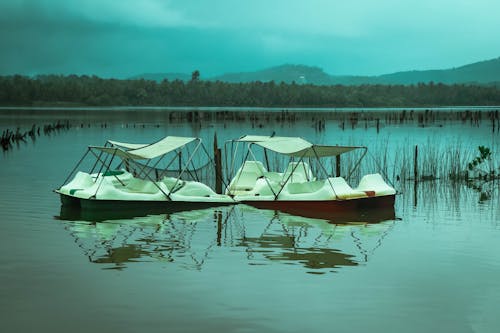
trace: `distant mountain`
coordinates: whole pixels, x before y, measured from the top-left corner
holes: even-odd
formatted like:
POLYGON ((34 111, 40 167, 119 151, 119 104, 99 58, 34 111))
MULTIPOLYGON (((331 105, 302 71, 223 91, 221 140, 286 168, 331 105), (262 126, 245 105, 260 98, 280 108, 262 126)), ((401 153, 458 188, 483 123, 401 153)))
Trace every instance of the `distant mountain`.
POLYGON ((139 79, 150 80, 160 82, 166 79, 170 81, 179 80, 183 81, 187 81, 191 80, 191 74, 181 73, 146 73, 138 75, 129 78, 132 79, 139 79))
MULTIPOLYGON (((402 84, 404 85, 429 82, 449 84, 461 83, 480 84, 489 84, 498 86, 500 81, 500 57, 495 59, 479 62, 455 68, 438 70, 410 71, 399 72, 377 76, 337 76, 326 73, 319 67, 313 67, 302 65, 283 65, 253 72, 230 73, 206 79, 212 81, 220 81, 236 83, 239 82, 252 82, 257 81, 268 82, 270 81, 302 84, 331 85, 339 84, 346 85, 377 84, 402 84)), ((136 77, 151 80, 160 81, 166 78, 170 80, 178 79, 186 81, 191 80, 191 75, 187 74, 181 74, 169 73, 167 74, 143 74, 136 77)))
POLYGON ((321 85, 332 84, 332 76, 324 72, 321 68, 302 65, 288 65, 284 65, 253 72, 230 73, 215 77, 210 78, 210 80, 217 81, 234 82, 232 83, 241 82, 252 82, 257 81, 268 82, 270 81, 290 83, 294 82, 299 83, 311 83, 321 85))
POLYGON ((487 84, 500 81, 500 57, 495 59, 475 63, 455 68, 442 70, 412 71, 401 72, 383 75, 377 77, 381 83, 404 84, 409 84, 421 82, 430 82, 430 81, 448 84, 459 83, 472 83, 487 84))

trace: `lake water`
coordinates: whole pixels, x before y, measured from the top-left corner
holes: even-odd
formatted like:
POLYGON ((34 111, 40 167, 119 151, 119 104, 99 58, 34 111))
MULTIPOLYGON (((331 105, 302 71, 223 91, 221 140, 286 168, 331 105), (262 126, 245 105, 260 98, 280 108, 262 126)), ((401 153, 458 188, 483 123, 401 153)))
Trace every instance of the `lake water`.
POLYGON ((478 145, 489 146, 494 152, 494 163, 498 162, 500 136, 486 121, 476 124, 451 121, 421 126, 412 123, 386 124, 377 129, 372 124, 341 128, 339 122, 327 121, 324 130, 320 130, 309 120, 286 122, 170 122, 163 113, 138 111, 95 114, 62 112, 42 112, 0 113, 0 129, 29 129, 32 124, 47 124, 59 120, 72 122, 72 128, 37 137, 35 142, 20 143, 0 155, 0 324, 4 332, 315 332, 498 332, 500 321, 497 307, 500 300, 500 204, 499 182, 486 183, 480 189, 444 180, 417 183, 393 181, 402 194, 397 196, 394 216, 370 225, 362 217, 347 224, 334 224, 241 206, 98 221, 88 216, 76 216, 61 209, 58 196, 51 192, 60 185, 89 144, 99 145, 108 140, 147 142, 169 135, 200 136, 210 143, 216 131, 220 141, 246 134, 298 135, 319 143, 365 144, 374 152, 381 147, 390 151, 419 145, 421 151, 434 146, 442 151, 459 146, 472 157, 478 145))

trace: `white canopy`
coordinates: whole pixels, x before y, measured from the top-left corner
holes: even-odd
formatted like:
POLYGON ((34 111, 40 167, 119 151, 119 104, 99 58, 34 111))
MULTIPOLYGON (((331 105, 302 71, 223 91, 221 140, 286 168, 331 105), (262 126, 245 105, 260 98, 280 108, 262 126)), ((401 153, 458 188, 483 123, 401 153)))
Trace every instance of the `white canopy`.
MULTIPOLYGON (((187 144, 200 139, 189 137, 184 137, 168 136, 158 142, 143 146, 139 148, 126 151, 118 147, 104 147, 92 146, 91 148, 95 149, 124 158, 135 159, 152 159, 163 155, 182 147, 187 144)), ((125 144, 121 143, 116 145, 127 148, 138 144, 125 144)), ((113 140, 108 142, 113 143, 113 140)))
POLYGON ((125 143, 116 141, 108 140, 108 142, 114 146, 120 147, 128 149, 138 149, 150 145, 148 144, 143 144, 129 143, 125 143))
POLYGON ((163 139, 155 143, 146 146, 141 148, 128 151, 128 153, 135 155, 140 156, 145 159, 151 159, 165 154, 180 148, 189 143, 199 139, 192 137, 184 137, 168 136, 163 139))
POLYGON ((315 145, 299 137, 274 137, 262 136, 246 135, 235 141, 242 142, 246 142, 256 144, 262 147, 273 151, 282 154, 295 157, 321 157, 336 156, 356 149, 365 148, 361 146, 337 146, 315 145))

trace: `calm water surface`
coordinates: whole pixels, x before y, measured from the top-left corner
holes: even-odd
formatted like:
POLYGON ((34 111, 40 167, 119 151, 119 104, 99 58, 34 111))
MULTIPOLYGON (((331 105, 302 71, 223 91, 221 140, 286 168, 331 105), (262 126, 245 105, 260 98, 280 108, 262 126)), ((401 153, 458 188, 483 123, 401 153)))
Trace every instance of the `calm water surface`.
MULTIPOLYGON (((409 126, 386 126, 378 133, 372 128, 340 131, 337 124, 327 124, 326 131, 318 132, 306 122, 253 128, 246 124, 161 124, 160 119, 146 120, 135 127, 123 115, 105 119, 106 128, 96 125, 38 137, 35 143, 29 142, 0 155, 0 238, 0 325, 5 332, 280 332, 433 332, 499 332, 498 304, 500 296, 500 204, 498 183, 483 188, 487 196, 463 184, 452 185, 445 181, 423 182, 415 189, 412 184, 399 187, 403 194, 397 197, 394 217, 379 216, 380 223, 366 224, 363 216, 349 224, 335 224, 240 206, 130 218, 102 217, 76 215, 61 209, 58 197, 50 191, 59 186, 89 144, 101 144, 107 139, 148 142, 168 134, 195 135, 211 139, 215 130, 223 140, 246 133, 267 134, 274 129, 279 135, 297 134, 318 142, 387 145, 461 141, 461 145, 497 147, 500 137, 483 128, 451 123, 439 128, 421 128, 409 126)), ((52 122, 50 118, 25 116, 1 118, 1 128, 28 127, 35 122, 52 122)))

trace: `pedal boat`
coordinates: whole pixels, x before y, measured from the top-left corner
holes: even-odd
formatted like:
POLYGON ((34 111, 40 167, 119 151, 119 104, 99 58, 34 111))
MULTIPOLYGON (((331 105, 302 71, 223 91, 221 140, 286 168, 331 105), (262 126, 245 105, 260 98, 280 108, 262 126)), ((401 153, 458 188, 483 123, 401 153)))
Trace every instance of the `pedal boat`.
MULTIPOLYGON (((276 210, 299 216, 335 220, 336 216, 365 215, 375 212, 388 211, 393 216, 396 191, 393 187, 386 183, 379 173, 367 174, 361 178, 357 187, 353 189, 343 177, 330 175, 321 160, 335 158, 343 154, 356 150, 362 150, 362 154, 349 175, 356 169, 366 153, 367 148, 362 146, 338 146, 316 145, 298 137, 280 137, 252 136, 248 135, 225 143, 225 149, 232 152, 231 162, 226 172, 230 181, 225 193, 230 196, 236 201, 258 208, 276 210), (269 153, 274 153, 290 161, 283 171, 271 171, 269 153), (241 155, 243 162, 237 171, 231 176, 241 155), (317 174, 313 173, 310 164, 314 164, 317 174), (257 157, 261 158, 266 165, 261 161, 257 157)), ((272 161, 280 160, 275 157, 272 161)))
MULTIPOLYGON (((217 193, 208 185, 200 181, 202 172, 213 166, 213 160, 209 155, 200 138, 168 136, 152 144, 140 144, 109 141, 103 146, 89 146, 86 152, 61 186, 54 191, 59 194, 63 206, 69 206, 89 210, 110 210, 133 211, 137 210, 156 211, 163 209, 179 211, 212 207, 234 204, 234 199, 227 195, 217 193), (199 154, 204 157, 196 159, 205 163, 203 167, 196 169, 194 162, 199 154), (77 171, 84 161, 90 167, 90 171, 77 171), (88 156, 93 157, 89 165, 88 156), (172 170, 173 164, 179 167, 172 170)), ((208 176, 213 178, 213 173, 208 176)))

